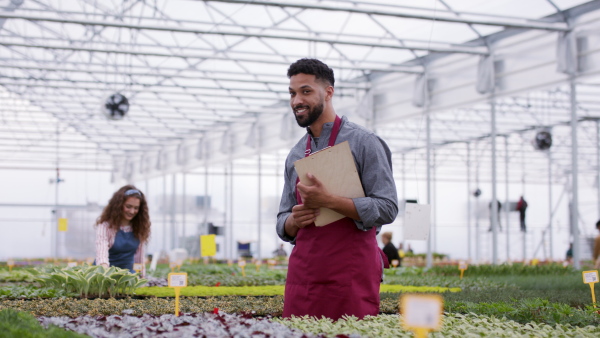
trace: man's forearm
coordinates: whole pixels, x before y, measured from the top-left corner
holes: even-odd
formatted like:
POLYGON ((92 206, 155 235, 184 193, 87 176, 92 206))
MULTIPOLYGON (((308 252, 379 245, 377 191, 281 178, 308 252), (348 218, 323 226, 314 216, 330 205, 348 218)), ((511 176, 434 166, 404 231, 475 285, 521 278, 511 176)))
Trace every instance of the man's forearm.
POLYGON ((291 213, 287 218, 284 224, 284 226, 285 234, 290 237, 296 237, 299 229, 295 224, 294 226, 293 217, 291 213))
POLYGON ((355 205, 352 199, 344 197, 336 196, 332 196, 327 202, 324 206, 325 207, 352 219, 357 220, 361 220, 357 210, 355 205))

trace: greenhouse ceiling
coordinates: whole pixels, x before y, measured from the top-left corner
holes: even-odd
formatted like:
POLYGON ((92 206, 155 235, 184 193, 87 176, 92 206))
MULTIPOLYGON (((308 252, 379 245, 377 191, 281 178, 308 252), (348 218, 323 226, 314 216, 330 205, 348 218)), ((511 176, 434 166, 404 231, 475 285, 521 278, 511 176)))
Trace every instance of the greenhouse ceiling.
POLYGON ((0 144, 1 168, 40 169, 54 168, 113 171, 128 180, 137 175, 158 175, 263 155, 265 165, 276 164, 301 133, 289 111, 286 71, 289 64, 302 57, 320 58, 336 71, 337 113, 346 115, 383 136, 395 154, 396 166, 424 166, 426 115, 430 116, 430 142, 437 164, 445 164, 447 179, 464 177, 466 163, 475 160, 490 162, 491 108, 497 111, 494 126, 499 160, 510 157, 514 170, 545 171, 549 160, 560 174, 570 169, 570 88, 577 88, 577 115, 583 172, 597 172, 599 61, 598 41, 600 1, 554 0, 462 0, 264 1, 219 0, 195 1, 0 0, 0 144), (557 39, 574 32, 579 65, 573 74, 557 71, 557 39), (107 119, 102 109, 108 97, 118 93, 128 98, 129 110, 122 120, 107 119), (533 150, 530 141, 540 129, 551 130, 554 138, 553 158, 533 150), (480 63, 492 56, 495 91, 477 92, 480 63), (418 79, 425 79, 426 101, 415 102, 418 79))

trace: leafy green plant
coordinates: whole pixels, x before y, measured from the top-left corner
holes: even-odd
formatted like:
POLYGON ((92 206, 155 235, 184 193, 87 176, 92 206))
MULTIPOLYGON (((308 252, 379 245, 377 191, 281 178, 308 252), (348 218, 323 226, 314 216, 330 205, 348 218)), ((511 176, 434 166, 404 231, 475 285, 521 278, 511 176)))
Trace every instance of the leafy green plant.
POLYGON ((36 279, 41 285, 58 289, 63 289, 69 292, 73 292, 78 294, 82 297, 88 297, 93 296, 102 297, 107 294, 111 297, 117 296, 130 295, 138 288, 148 281, 145 279, 141 279, 135 274, 131 274, 128 270, 115 267, 106 268, 102 266, 80 266, 69 268, 59 268, 57 267, 49 268, 37 272, 36 279))
POLYGON ((23 286, 19 285, 13 285, 0 288, 0 299, 11 298, 36 298, 40 297, 45 298, 52 298, 59 297, 74 296, 75 294, 66 291, 62 289, 46 288, 39 288, 32 285, 23 286))
POLYGON ((38 323, 37 319, 30 314, 9 309, 0 310, 0 337, 12 337, 35 338, 42 338, 46 337, 57 338, 69 338, 88 337, 88 336, 64 330, 56 327, 52 327, 45 329, 38 323))

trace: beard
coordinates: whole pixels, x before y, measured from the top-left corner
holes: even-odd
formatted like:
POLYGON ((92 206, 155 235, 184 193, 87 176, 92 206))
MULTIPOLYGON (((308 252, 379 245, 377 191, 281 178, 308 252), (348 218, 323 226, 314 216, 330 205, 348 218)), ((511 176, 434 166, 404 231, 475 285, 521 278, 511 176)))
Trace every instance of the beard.
POLYGON ((299 105, 293 108, 296 120, 296 121, 299 126, 304 128, 309 126, 315 122, 321 115, 323 113, 324 107, 323 103, 320 103, 313 108, 306 105, 299 105), (305 115, 299 116, 295 114, 295 110, 299 109, 304 108, 308 109, 308 111, 305 115))

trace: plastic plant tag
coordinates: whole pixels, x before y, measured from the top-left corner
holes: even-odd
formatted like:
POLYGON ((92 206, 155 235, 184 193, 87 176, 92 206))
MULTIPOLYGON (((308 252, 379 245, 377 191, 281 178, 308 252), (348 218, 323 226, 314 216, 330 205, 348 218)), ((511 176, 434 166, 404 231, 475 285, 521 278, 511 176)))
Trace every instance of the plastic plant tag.
POLYGON ((241 267, 247 266, 246 265, 246 261, 244 260, 239 260, 238 262, 238 266, 241 267))
POLYGON ((391 265, 394 267, 397 267, 399 264, 399 260, 395 259, 391 261, 391 265))
POLYGON ((168 273, 168 287, 174 288, 175 294, 175 316, 179 316, 179 303, 180 291, 182 287, 187 287, 187 273, 168 273))
POLYGON ((68 262, 67 265, 67 267, 72 268, 72 267, 76 267, 77 266, 77 262, 68 262))
POLYGON ((599 282, 598 270, 591 270, 589 271, 584 271, 582 272, 583 278, 583 283, 587 284, 591 283, 595 283, 599 282))
POLYGON ((400 297, 400 308, 402 324, 405 329, 415 332, 415 337, 426 337, 428 331, 436 331, 440 329, 442 324, 443 299, 440 295, 426 294, 428 295, 407 294, 400 297))
POLYGON ((139 273, 140 272, 143 270, 143 264, 139 263, 134 263, 133 266, 133 270, 139 273))
POLYGON ((590 270, 588 271, 583 271, 582 273, 583 279, 583 283, 587 284, 590 286, 592 298, 593 306, 596 307, 596 299, 595 295, 594 284, 599 282, 598 270, 590 270))
POLYGON ((168 287, 174 287, 172 288, 179 287, 187 287, 187 273, 169 273, 168 276, 168 287))

